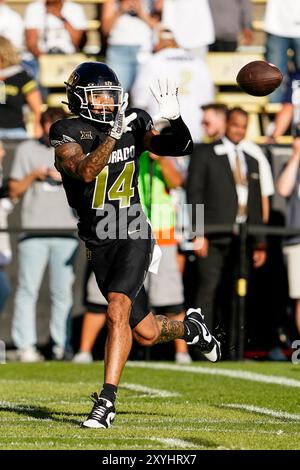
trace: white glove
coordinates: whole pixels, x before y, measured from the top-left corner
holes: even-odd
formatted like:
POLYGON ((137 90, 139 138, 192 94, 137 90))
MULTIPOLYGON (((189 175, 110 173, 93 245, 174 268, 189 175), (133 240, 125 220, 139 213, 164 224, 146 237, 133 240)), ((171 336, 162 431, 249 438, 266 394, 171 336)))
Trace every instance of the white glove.
POLYGON ((157 101, 159 105, 159 109, 160 117, 164 119, 171 120, 177 119, 180 115, 180 111, 178 99, 178 85, 173 79, 169 78, 157 78, 150 84, 150 89, 154 97, 157 101))
POLYGON ((132 129, 129 125, 135 118, 136 120, 137 115, 135 112, 130 114, 129 116, 125 117, 125 112, 128 105, 128 93, 125 93, 124 98, 122 104, 119 109, 114 122, 112 126, 112 128, 109 133, 110 137, 115 138, 113 139, 119 140, 123 134, 127 132, 127 131, 131 131, 132 129))

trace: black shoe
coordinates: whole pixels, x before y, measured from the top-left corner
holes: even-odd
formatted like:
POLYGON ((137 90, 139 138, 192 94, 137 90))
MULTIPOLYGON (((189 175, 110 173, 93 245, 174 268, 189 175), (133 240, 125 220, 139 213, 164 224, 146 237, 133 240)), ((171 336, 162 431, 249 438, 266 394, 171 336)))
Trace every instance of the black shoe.
POLYGON ((198 346, 201 352, 208 360, 212 362, 218 362, 221 358, 221 346, 214 336, 212 336, 204 322, 204 317, 201 313, 201 309, 199 307, 198 309, 190 308, 187 312, 184 321, 188 327, 189 322, 193 323, 197 327, 198 333, 190 342, 187 342, 187 344, 198 346))
POLYGON ((104 398, 98 396, 95 391, 90 397, 94 403, 92 410, 88 417, 81 425, 81 427, 88 428, 109 428, 113 422, 115 417, 115 408, 113 404, 108 400, 104 398))

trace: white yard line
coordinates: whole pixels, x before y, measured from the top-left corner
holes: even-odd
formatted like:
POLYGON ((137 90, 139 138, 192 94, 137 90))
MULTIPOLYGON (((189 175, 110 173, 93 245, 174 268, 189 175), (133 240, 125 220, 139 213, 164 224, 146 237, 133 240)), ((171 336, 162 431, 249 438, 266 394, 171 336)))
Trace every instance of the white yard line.
POLYGON ((55 386, 55 385, 59 386, 63 385, 64 386, 76 385, 77 386, 86 386, 93 387, 98 386, 97 381, 91 382, 81 382, 83 381, 73 382, 54 381, 39 379, 0 379, 0 384, 5 384, 5 383, 9 384, 13 383, 17 385, 36 384, 41 385, 39 386, 48 385, 55 386))
POLYGON ((37 409, 29 405, 21 405, 16 403, 4 401, 0 401, 0 407, 5 408, 12 410, 21 411, 34 411, 37 409))
POLYGON ((241 404, 221 404, 222 407, 227 408, 243 410, 247 411, 266 415, 271 416, 277 418, 282 418, 291 420, 300 421, 300 415, 298 414, 294 414, 282 411, 278 411, 271 409, 263 407, 258 407, 253 405, 241 404))
POLYGON ((140 368, 159 370, 165 370, 179 372, 187 372, 191 373, 226 377, 239 379, 263 383, 286 386, 296 388, 300 388, 300 380, 292 379, 286 377, 269 375, 249 372, 241 370, 221 369, 206 367, 175 365, 162 363, 144 362, 132 362, 127 362, 127 367, 140 368))
POLYGON ((166 438, 151 438, 152 441, 155 441, 171 447, 178 447, 186 449, 187 448, 202 448, 205 446, 197 446, 190 442, 178 439, 166 438))
POLYGON ((159 389, 152 388, 144 386, 138 384, 128 383, 121 383, 120 388, 123 388, 131 391, 140 392, 150 396, 154 398, 157 397, 162 397, 160 398, 169 397, 177 397, 180 395, 177 393, 159 389))
MULTIPOLYGON (((162 398, 177 397, 181 395, 178 393, 165 390, 147 387, 139 384, 129 383, 121 383, 120 388, 122 388, 139 393, 143 393, 145 397, 146 396, 155 398, 159 397, 162 398)), ((72 383, 66 382, 56 382, 31 380, 7 379, 0 380, 0 383, 14 383, 17 385, 21 385, 35 383, 39 383, 39 385, 59 385, 57 386, 68 385, 68 386, 72 383)), ((77 401, 65 401, 61 401, 51 402, 53 404, 66 404, 77 403, 77 401)), ((95 387, 95 383, 90 383, 76 382, 76 386, 82 385, 86 386, 95 387)), ((37 401, 42 402, 42 401, 50 403, 49 399, 41 398, 37 401)), ((135 395, 135 398, 142 397, 142 395, 135 395)), ((86 401, 80 400, 81 404, 86 401)))

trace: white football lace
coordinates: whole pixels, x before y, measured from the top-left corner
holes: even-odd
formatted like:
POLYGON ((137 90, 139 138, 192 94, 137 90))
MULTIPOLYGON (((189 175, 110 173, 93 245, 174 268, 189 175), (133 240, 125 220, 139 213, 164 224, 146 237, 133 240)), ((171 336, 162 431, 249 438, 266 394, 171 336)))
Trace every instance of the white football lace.
MULTIPOLYGON (((94 400, 94 406, 90 414, 89 419, 96 419, 98 420, 104 416, 106 410, 105 406, 101 405, 99 405, 98 400, 98 398, 96 393, 95 393, 90 396, 90 397, 93 402, 94 400)), ((100 401, 103 403, 103 400, 100 401)))
POLYGON ((104 416, 106 409, 104 406, 100 406, 96 404, 95 403, 94 408, 91 413, 91 419, 96 419, 98 420, 104 416))

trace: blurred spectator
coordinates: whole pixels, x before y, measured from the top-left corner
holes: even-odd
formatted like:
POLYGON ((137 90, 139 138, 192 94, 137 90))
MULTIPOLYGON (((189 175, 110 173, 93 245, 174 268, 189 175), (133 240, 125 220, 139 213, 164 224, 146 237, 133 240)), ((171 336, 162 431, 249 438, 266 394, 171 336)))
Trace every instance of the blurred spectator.
POLYGON ((73 300, 72 286, 73 282, 73 267, 78 241, 74 235, 61 233, 61 229, 75 229, 76 221, 67 203, 61 181, 61 176, 54 167, 54 149, 49 145, 48 134, 51 124, 57 120, 65 117, 64 111, 60 108, 50 108, 41 115, 41 122, 44 133, 40 140, 29 140, 20 144, 17 148, 10 176, 10 195, 13 200, 23 196, 21 218, 21 223, 26 232, 19 241, 18 250, 19 269, 18 274, 18 282, 15 300, 12 330, 12 337, 18 349, 18 355, 21 361, 28 362, 34 362, 39 360, 40 356, 36 349, 36 329, 35 324, 36 304, 41 283, 47 264, 49 263, 51 304, 50 334, 53 344, 53 358, 62 360, 67 344, 67 324, 71 311, 73 300), (42 229, 44 233, 30 232, 30 229, 42 229), (58 231, 54 234, 48 234, 46 229, 54 229, 58 231))
POLYGON ((172 32, 166 29, 161 29, 158 34, 158 41, 155 47, 155 53, 145 64, 140 67, 136 80, 132 89, 132 101, 134 106, 147 110, 151 116, 155 116, 158 111, 158 107, 157 102, 154 98, 149 89, 149 85, 159 75, 160 77, 167 76, 171 77, 179 84, 179 97, 180 107, 183 118, 187 124, 193 138, 194 142, 200 142, 202 137, 200 124, 201 120, 201 105, 210 102, 214 96, 214 88, 211 76, 207 65, 203 59, 196 58, 190 53, 177 45, 172 32))
POLYGON ((180 271, 183 275, 185 268, 185 260, 186 262, 185 252, 191 249, 193 244, 190 238, 190 227, 189 212, 187 206, 187 201, 185 184, 187 179, 190 155, 179 157, 170 157, 170 159, 181 176, 182 182, 182 186, 170 189, 170 193, 174 207, 175 213, 175 235, 178 245, 178 250, 177 259, 180 271))
MULTIPOLYGON (((6 300, 9 295, 11 291, 11 286, 10 281, 5 271, 5 266, 10 263, 12 255, 9 237, 8 233, 0 233, 0 313, 1 313, 5 304, 6 300)), ((4 158, 5 154, 1 141, 0 142, 0 229, 7 229, 7 215, 11 208, 11 204, 7 196, 7 186, 3 177, 2 160, 4 158)))
POLYGON ((2 163, 4 156, 5 158, 5 153, 6 153, 3 146, 3 144, 0 140, 0 198, 5 197, 6 190, 5 185, 6 187, 3 172, 3 168, 2 163))
POLYGON ((207 105, 203 105, 202 108, 203 113, 201 122, 204 133, 204 142, 208 143, 212 142, 221 138, 225 135, 226 129, 227 117, 228 109, 226 105, 219 103, 208 103, 207 105))
POLYGON ((270 102, 282 102, 284 97, 285 88, 288 72, 287 62, 288 58, 287 53, 290 48, 294 53, 294 61, 296 69, 300 69, 300 0, 268 0, 266 7, 264 23, 264 28, 267 34, 266 49, 266 59, 277 66, 283 74, 285 79, 282 85, 269 96, 270 102))
MULTIPOLYGON (((188 202, 193 205, 204 204, 204 239, 197 239, 195 244, 197 280, 198 288, 196 294, 195 305, 201 305, 208 328, 212 328, 214 324, 214 304, 218 287, 225 269, 234 265, 238 252, 238 245, 236 237, 230 233, 222 233, 211 235, 205 233, 206 226, 212 224, 228 224, 232 226, 236 223, 262 224, 262 214, 258 164, 256 160, 245 152, 239 145, 245 136, 248 122, 247 113, 240 109, 234 109, 229 112, 225 136, 214 143, 197 145, 191 157, 187 186, 188 202)), ((262 237, 253 237, 253 245, 251 249, 252 261, 255 268, 264 265, 266 254, 262 237)))
POLYGON ((35 82, 21 66, 19 57, 16 50, 8 39, 0 36, 0 78, 4 83, 4 92, 5 96, 0 101, 0 138, 13 139, 24 139, 28 137, 25 128, 23 109, 24 104, 28 105, 34 116, 34 133, 35 137, 40 137, 42 132, 40 122, 40 117, 42 102, 40 93, 35 82))
POLYGON ((60 53, 69 54, 77 51, 83 35, 87 27, 87 22, 83 7, 74 3, 62 0, 43 0, 45 1, 30 3, 26 9, 25 16, 26 39, 27 47, 37 59, 43 53, 60 53))
POLYGON ((143 62, 147 56, 151 53, 153 44, 153 29, 159 21, 160 13, 157 6, 159 2, 156 0, 108 0, 102 5, 101 22, 101 27, 103 35, 107 38, 106 62, 116 73, 125 91, 129 91, 135 79, 139 63, 143 62))
POLYGON ((84 305, 86 309, 83 320, 81 334, 79 350, 73 357, 73 362, 78 363, 89 363, 93 361, 92 350, 98 335, 106 323, 106 318, 107 302, 98 287, 94 273, 91 270, 88 263, 85 277, 84 294, 84 305))
POLYGON ((238 44, 238 37, 239 33, 242 33, 241 41, 243 45, 250 45, 252 42, 252 32, 251 27, 252 21, 251 0, 209 0, 215 31, 216 40, 209 48, 210 51, 219 52, 231 52, 236 51, 238 44))
POLYGON ((36 60, 43 54, 71 54, 76 52, 79 48, 85 32, 87 28, 87 21, 83 7, 70 1, 58 0, 43 0, 36 2, 30 3, 25 10, 25 36, 27 49, 33 55, 33 59, 27 60, 28 64, 32 69, 33 75, 37 78, 38 70, 38 66, 36 60))
MULTIPOLYGON (((274 194, 274 185, 271 167, 265 155, 260 147, 251 141, 244 138, 239 142, 239 147, 249 155, 256 159, 259 164, 259 172, 262 200, 262 215, 264 223, 268 223, 270 208, 269 197, 274 194)), ((225 105, 212 103, 202 107, 203 113, 202 125, 208 138, 214 141, 223 137, 226 131, 228 110, 225 105)))
POLYGON ((24 40, 23 36, 24 32, 24 25, 23 20, 19 14, 5 4, 5 0, 0 0, 0 35, 10 40, 13 45, 17 50, 21 50, 23 48, 24 40))
MULTIPOLYGON (((292 155, 283 170, 278 179, 276 187, 279 194, 287 199, 287 211, 286 226, 290 228, 295 228, 300 230, 300 137, 296 137, 294 141, 292 155)), ((284 252, 287 257, 288 276, 289 286, 289 294, 290 298, 295 300, 295 317, 297 330, 300 336, 300 235, 295 235, 287 238, 285 242, 284 252)))
MULTIPOLYGON (((165 157, 159 157, 150 152, 146 151, 140 156, 139 190, 142 205, 145 212, 150 221, 157 242, 162 252, 159 269, 157 274, 148 273, 145 284, 148 297, 148 302, 152 311, 156 314, 170 316, 173 320, 182 321, 184 317, 184 298, 182 277, 177 260, 178 243, 175 237, 175 211, 172 198, 170 194, 170 189, 182 186, 183 182, 181 174, 175 166, 173 160, 165 157)), ((178 338, 175 342, 175 359, 177 363, 184 364, 192 362, 189 354, 187 344, 178 338)), ((168 132, 168 128, 163 128, 161 133, 168 132)))
POLYGON ((175 39, 179 46, 190 51, 198 57, 203 57, 207 51, 208 45, 212 44, 215 40, 214 27, 208 0, 164 0, 163 5, 162 22, 163 26, 169 29, 174 33, 175 39))
POLYGON ((297 106, 300 111, 300 70, 299 70, 289 76, 286 91, 283 98, 282 103, 282 107, 280 111, 276 114, 275 120, 274 127, 271 134, 271 139, 275 139, 285 134, 288 130, 293 120, 294 106, 297 106), (293 94, 293 90, 297 88, 298 90, 298 96, 293 94))

